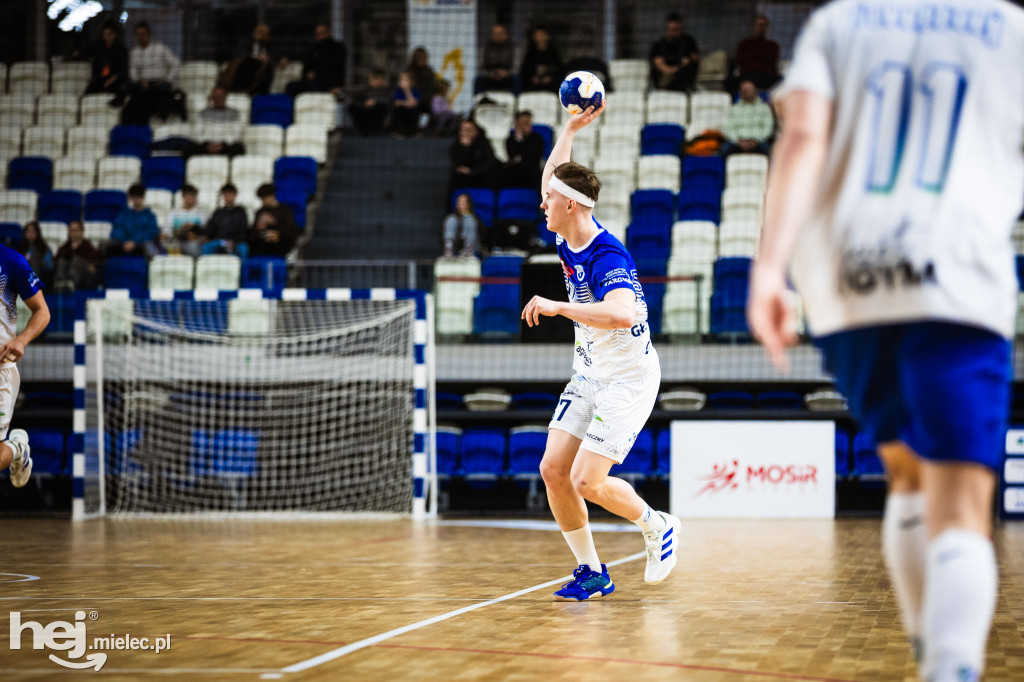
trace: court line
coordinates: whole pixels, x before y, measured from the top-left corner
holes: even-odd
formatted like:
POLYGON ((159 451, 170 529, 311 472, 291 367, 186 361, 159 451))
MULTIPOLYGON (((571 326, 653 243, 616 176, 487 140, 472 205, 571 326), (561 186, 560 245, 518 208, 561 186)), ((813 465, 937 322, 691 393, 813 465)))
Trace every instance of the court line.
MULTIPOLYGON (((572 576, 564 576, 560 578, 549 581, 489 600, 468 606, 367 638, 283 668, 279 672, 287 673, 300 672, 323 664, 367 647, 372 646, 392 638, 481 608, 513 599, 520 596, 564 582, 572 578, 572 576)), ((647 552, 639 552, 608 563, 608 568, 646 557, 647 552)))
MULTIPOLYGON (((124 669, 103 667, 102 674, 128 674, 132 675, 165 674, 247 674, 261 673, 268 674, 278 673, 278 669, 268 668, 230 668, 226 669, 214 668, 173 668, 151 669, 124 669)), ((12 668, 0 669, 0 675, 10 675, 41 674, 52 675, 60 673, 67 674, 81 674, 81 670, 74 670, 54 667, 41 669, 24 669, 12 668)))

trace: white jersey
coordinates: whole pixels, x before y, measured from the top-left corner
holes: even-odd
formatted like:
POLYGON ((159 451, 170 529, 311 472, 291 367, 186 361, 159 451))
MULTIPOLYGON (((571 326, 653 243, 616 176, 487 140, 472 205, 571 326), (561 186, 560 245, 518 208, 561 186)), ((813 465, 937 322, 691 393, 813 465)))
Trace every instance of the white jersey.
POLYGON ((985 328, 1007 337, 1013 337, 1017 285, 1009 235, 1024 198, 1024 11, 1003 0, 838 0, 813 13, 799 40, 794 58, 776 99, 798 90, 819 94, 834 101, 833 130, 812 214, 799 237, 790 273, 803 299, 811 331, 817 336, 855 327, 935 318, 985 328))

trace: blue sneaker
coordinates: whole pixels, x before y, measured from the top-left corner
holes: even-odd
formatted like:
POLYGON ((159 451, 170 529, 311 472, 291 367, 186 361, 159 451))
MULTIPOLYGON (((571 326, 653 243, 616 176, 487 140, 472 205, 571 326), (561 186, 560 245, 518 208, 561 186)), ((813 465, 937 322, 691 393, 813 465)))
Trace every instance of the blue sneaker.
POLYGON ((602 563, 602 573, 598 573, 589 569, 588 565, 581 565, 573 572, 573 580, 563 585, 561 589, 555 592, 554 596, 562 599, 569 600, 581 601, 608 595, 614 591, 615 587, 608 574, 607 566, 602 563))

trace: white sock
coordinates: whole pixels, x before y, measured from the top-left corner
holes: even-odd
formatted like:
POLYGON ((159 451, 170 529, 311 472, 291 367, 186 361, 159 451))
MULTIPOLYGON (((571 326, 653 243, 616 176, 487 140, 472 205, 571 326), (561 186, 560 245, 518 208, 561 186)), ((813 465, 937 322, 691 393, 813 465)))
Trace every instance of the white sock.
POLYGON ((12 451, 12 459, 11 464, 17 463, 23 461, 23 450, 20 445, 7 439, 4 443, 12 451))
POLYGON ((998 575, 993 545, 987 537, 963 529, 947 529, 931 541, 927 548, 926 578, 922 619, 922 634, 924 649, 922 677, 930 682, 942 682, 977 678, 961 676, 958 672, 966 668, 980 674, 983 667, 986 643, 994 612, 997 592, 998 575))
POLYGON ((562 533, 575 557, 578 565, 587 565, 591 570, 600 574, 602 570, 601 565, 594 543, 589 522, 580 528, 572 531, 562 533))
POLYGON ((924 590, 927 535, 924 520, 924 495, 920 493, 892 493, 887 496, 882 529, 883 553, 898 601, 904 630, 909 639, 916 643, 920 637, 920 619, 924 590))
POLYGON ((632 521, 635 524, 644 532, 651 531, 659 531, 665 529, 666 523, 663 517, 645 503, 643 511, 640 516, 632 521))

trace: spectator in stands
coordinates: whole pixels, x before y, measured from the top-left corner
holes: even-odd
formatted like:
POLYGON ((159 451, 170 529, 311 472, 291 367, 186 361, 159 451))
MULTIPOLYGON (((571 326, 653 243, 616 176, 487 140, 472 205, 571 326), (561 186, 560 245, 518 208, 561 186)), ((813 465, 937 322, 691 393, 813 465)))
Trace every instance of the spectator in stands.
POLYGON ((489 140, 481 132, 479 127, 472 121, 467 120, 460 124, 459 133, 450 150, 451 170, 449 197, 455 189, 467 187, 493 187, 493 174, 497 166, 497 162, 489 140))
POLYGON ((52 282, 54 271, 54 262, 53 253, 44 238, 40 230, 39 223, 35 221, 29 221, 23 228, 22 239, 15 251, 25 257, 32 269, 38 276, 45 287, 49 287, 52 282))
POLYGON ((55 288, 65 290, 85 290, 97 288, 98 280, 97 268, 100 262, 100 254, 92 243, 86 239, 83 224, 78 220, 68 223, 68 239, 59 249, 55 258, 56 263, 55 288))
POLYGON ((413 52, 406 70, 410 74, 414 87, 420 92, 420 102, 419 111, 426 113, 430 111, 431 101, 437 89, 438 81, 437 73, 429 66, 429 54, 423 46, 416 48, 413 52))
POLYGON ((246 242, 248 235, 248 219, 246 211, 242 206, 236 205, 238 191, 234 184, 228 183, 221 188, 221 194, 223 203, 222 207, 215 210, 206 224, 205 230, 206 242, 202 247, 202 254, 232 253, 245 260, 248 254, 249 248, 246 242))
POLYGON ((484 47, 481 63, 483 72, 476 79, 474 86, 475 93, 491 90, 501 90, 517 92, 519 88, 513 73, 514 51, 514 46, 509 37, 507 28, 501 24, 495 24, 491 29, 490 38, 484 47))
POLYGON ((411 73, 404 72, 399 75, 398 86, 392 93, 392 112, 391 125, 394 136, 401 137, 414 135, 417 131, 420 110, 421 92, 415 87, 411 73))
POLYGON ((314 43, 304 58, 302 66, 303 75, 301 80, 288 83, 286 91, 292 98, 303 92, 329 92, 337 97, 341 95, 346 81, 347 51, 344 42, 334 40, 329 25, 321 23, 316 25, 314 32, 314 43))
POLYGON ((447 136, 455 133, 462 119, 461 115, 453 111, 449 100, 450 82, 443 79, 438 82, 437 89, 431 101, 430 111, 431 115, 431 124, 435 132, 441 136, 447 136))
POLYGON ((541 136, 533 131, 531 110, 523 110, 516 114, 514 126, 505 142, 508 161, 502 166, 498 183, 500 187, 516 187, 539 188, 541 181, 541 165, 544 153, 544 142, 541 136))
POLYGON ((221 86, 217 86, 211 92, 209 98, 209 106, 199 113, 199 124, 196 130, 197 142, 185 150, 185 157, 195 154, 209 154, 234 156, 245 153, 245 147, 240 141, 243 124, 239 110, 227 106, 227 90, 221 86))
POLYGON ((692 36, 683 32, 683 21, 679 12, 672 12, 666 16, 663 37, 652 45, 650 52, 651 79, 654 87, 658 89, 690 92, 694 89, 700 61, 700 55, 697 42, 692 36))
POLYGON ((125 85, 118 96, 110 103, 114 106, 120 106, 129 95, 131 99, 122 114, 122 122, 128 124, 148 125, 150 118, 155 114, 167 115, 173 111, 184 119, 187 115, 182 94, 173 90, 178 74, 181 60, 163 43, 153 40, 150 25, 145 21, 140 21, 135 28, 136 45, 131 49, 129 56, 129 72, 130 82, 125 85))
POLYGON ((352 101, 349 106, 349 111, 356 129, 363 135, 372 135, 381 131, 389 112, 390 96, 386 83, 387 75, 382 69, 375 68, 370 71, 367 86, 360 92, 353 95, 352 101))
POLYGON ((293 213, 289 207, 278 202, 276 198, 276 187, 272 184, 264 184, 257 189, 257 197, 262 201, 262 206, 255 214, 254 223, 249 235, 249 253, 254 256, 274 256, 285 257, 295 245, 298 235, 293 213))
POLYGON ((170 211, 162 233, 162 242, 169 254, 183 254, 197 258, 202 252, 202 241, 204 237, 204 228, 207 218, 206 213, 197 206, 198 192, 197 188, 190 184, 184 184, 181 189, 181 205, 170 211))
POLYGON ((230 91, 235 92, 243 92, 251 95, 268 93, 273 77, 275 60, 270 42, 271 28, 266 24, 258 24, 253 30, 251 36, 240 43, 236 52, 236 58, 228 65, 226 78, 230 75, 230 91))
POLYGON ((730 108, 723 132, 727 140, 720 151, 723 156, 738 152, 769 154, 769 141, 774 129, 774 118, 770 108, 760 97, 754 83, 748 80, 740 84, 740 99, 730 108))
POLYGON ((461 194, 457 197, 454 212, 446 216, 443 226, 444 250, 444 257, 453 257, 457 239, 461 241, 460 257, 470 257, 474 255, 478 244, 479 220, 475 214, 472 199, 468 194, 461 194))
POLYGON ((523 91, 543 91, 558 92, 564 74, 563 63, 557 47, 552 44, 550 34, 546 27, 538 26, 533 29, 530 42, 520 68, 520 78, 523 91))
POLYGON ((106 92, 117 94, 127 82, 129 77, 128 56, 127 48, 118 39, 117 26, 112 22, 108 22, 103 25, 100 39, 90 48, 91 66, 91 78, 85 92, 87 94, 106 92))
POLYGON ((778 64, 780 49, 778 43, 766 37, 769 26, 769 19, 762 14, 755 18, 752 35, 740 41, 736 47, 735 67, 730 77, 729 92, 735 92, 736 84, 745 80, 751 80, 759 90, 771 89, 780 79, 778 64))
POLYGON ((145 204, 146 188, 140 184, 134 184, 128 190, 129 206, 122 210, 113 223, 110 237, 105 250, 105 256, 127 255, 151 257, 163 252, 160 242, 160 232, 156 216, 145 204))

